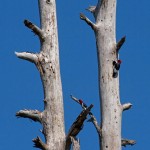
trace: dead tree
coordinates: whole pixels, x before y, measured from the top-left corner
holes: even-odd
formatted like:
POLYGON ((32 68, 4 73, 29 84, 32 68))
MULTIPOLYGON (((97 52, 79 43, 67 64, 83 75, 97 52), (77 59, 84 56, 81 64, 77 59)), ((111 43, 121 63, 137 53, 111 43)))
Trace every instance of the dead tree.
MULTIPOLYGON (((99 75, 98 73, 99 83, 99 89, 101 112, 101 133, 99 137, 100 145, 100 149, 103 150, 121 150, 121 142, 123 141, 121 137, 121 128, 122 112, 130 108, 131 104, 129 103, 122 105, 120 101, 119 88, 119 79, 118 72, 120 67, 120 63, 118 67, 112 63, 118 61, 118 56, 119 50, 123 44, 125 40, 124 36, 117 44, 116 41, 116 0, 98 0, 98 2, 96 6, 92 6, 87 9, 89 11, 93 14, 95 19, 95 23, 94 23, 87 18, 84 14, 80 13, 80 18, 86 22, 93 30, 95 34, 97 50, 98 65, 98 69, 99 75), (116 72, 115 76, 113 76, 114 72, 114 68, 116 72)), ((127 142, 123 142, 123 146, 129 143, 127 142)))
POLYGON ((26 26, 30 29, 39 37, 41 45, 41 48, 39 53, 22 52, 20 53, 16 52, 17 57, 27 60, 35 64, 35 65, 39 71, 41 78, 43 86, 44 96, 44 111, 42 112, 35 110, 21 110, 15 114, 19 117, 29 118, 35 121, 37 121, 41 123, 43 127, 43 129, 42 133, 43 133, 45 138, 45 142, 44 142, 38 137, 32 140, 35 144, 34 146, 43 150, 64 150, 65 146, 65 142, 64 119, 63 101, 62 90, 61 79, 60 75, 59 56, 58 35, 57 31, 56 8, 55 0, 39 0, 39 4, 40 16, 41 27, 40 28, 28 20, 24 21, 25 26, 26 26))
POLYGON ((73 101, 74 100, 82 106, 83 110, 76 119, 72 125, 67 136, 65 136, 64 125, 64 115, 63 104, 62 89, 60 72, 59 59, 59 51, 57 30, 56 7, 55 0, 39 0, 40 20, 41 24, 40 28, 28 20, 24 20, 24 24, 36 34, 39 38, 41 45, 39 53, 24 52, 16 53, 17 57, 22 59, 27 60, 35 64, 40 74, 43 86, 44 96, 44 108, 43 112, 36 110, 21 110, 16 113, 17 117, 29 118, 36 122, 40 122, 42 124, 43 128, 42 132, 45 138, 45 141, 42 141, 40 137, 33 139, 34 147, 39 148, 43 150, 70 150, 72 142, 73 144, 73 150, 80 150, 80 144, 76 137, 82 129, 84 121, 87 119, 87 114, 91 117, 88 121, 92 122, 95 127, 98 134, 101 145, 101 150, 121 150, 121 146, 131 145, 135 144, 135 141, 121 138, 121 121, 122 111, 129 109, 131 106, 130 102, 121 106, 119 92, 119 81, 118 76, 113 77, 114 67, 117 72, 119 67, 115 65, 118 60, 118 52, 125 40, 124 36, 116 45, 115 30, 116 8, 116 0, 99 0, 97 6, 93 6, 87 9, 94 14, 96 22, 94 23, 89 20, 84 14, 80 14, 80 18, 86 22, 94 30, 96 39, 97 47, 98 62, 99 78, 99 89, 101 105, 101 127, 98 123, 91 111, 92 104, 88 107, 84 102, 72 96, 73 101))
POLYGON ((93 105, 91 105, 86 109, 81 112, 75 121, 72 125, 66 137, 65 135, 63 102, 62 90, 59 61, 59 50, 58 41, 57 28, 56 11, 56 7, 55 0, 39 0, 40 18, 41 24, 40 28, 28 20, 24 20, 25 26, 32 30, 39 38, 41 44, 41 48, 39 53, 25 52, 14 52, 18 57, 22 59, 27 60, 35 64, 35 65, 39 71, 41 78, 43 86, 44 96, 44 111, 42 112, 35 110, 29 110, 27 109, 18 111, 16 114, 17 117, 29 118, 36 122, 42 123, 43 128, 42 132, 45 138, 45 142, 41 140, 39 136, 33 140, 34 144, 34 147, 39 148, 43 150, 70 150, 72 142, 73 144, 73 150, 79 150, 80 148, 79 142, 76 138, 77 134, 82 130, 83 124, 87 117, 93 105))

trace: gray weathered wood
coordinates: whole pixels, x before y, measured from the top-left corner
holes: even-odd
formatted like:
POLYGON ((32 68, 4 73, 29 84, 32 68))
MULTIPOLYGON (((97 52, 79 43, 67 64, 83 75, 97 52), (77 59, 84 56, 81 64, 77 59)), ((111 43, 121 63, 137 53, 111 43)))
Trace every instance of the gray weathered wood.
POLYGON ((80 150, 80 145, 79 140, 73 137, 71 137, 71 140, 73 144, 72 148, 73 147, 72 149, 75 150, 80 150))
POLYGON ((102 127, 101 132, 101 150, 121 150, 121 124, 122 110, 120 102, 119 87, 119 78, 114 78, 112 77, 113 71, 112 62, 117 59, 116 56, 116 0, 102 0, 98 3, 95 15, 97 29, 95 32, 97 47, 98 62, 99 72, 99 89, 101 104, 101 123, 102 127))
POLYGON ((81 19, 91 26, 94 31, 96 40, 97 52, 98 61, 98 65, 99 91, 101 107, 101 135, 99 139, 99 140, 101 144, 100 149, 103 150, 121 150, 121 127, 122 109, 123 111, 122 106, 120 102, 119 87, 119 77, 115 78, 113 78, 113 67, 112 63, 117 60, 116 39, 116 0, 99 0, 95 10, 93 14, 95 18, 95 24, 91 22, 88 18, 84 16, 84 18, 80 16, 81 19))
POLYGON ((44 32, 46 35, 44 42, 41 43, 41 51, 39 55, 39 60, 41 65, 42 71, 40 70, 42 80, 43 84, 44 94, 44 99, 45 109, 43 112, 42 122, 43 126, 43 132, 45 136, 46 140, 46 144, 48 145, 48 150, 63 150, 65 146, 65 142, 64 121, 64 114, 63 105, 62 88, 60 74, 59 57, 58 36, 57 30, 56 11, 56 7, 55 0, 39 0, 40 11, 41 21, 41 28, 44 32))
POLYGON ((56 11, 56 7, 55 0, 39 0, 40 18, 41 24, 41 28, 38 27, 31 22, 27 20, 24 21, 25 25, 30 29, 36 34, 38 35, 41 42, 41 46, 40 53, 32 54, 34 53, 24 52, 20 53, 16 52, 16 54, 19 58, 27 60, 35 64, 38 69, 39 70, 43 86, 44 96, 44 111, 39 113, 35 113, 35 111, 20 111, 16 114, 20 117, 22 117, 29 118, 33 120, 38 121, 43 125, 43 129, 42 133, 44 134, 45 139, 45 143, 38 137, 32 141, 35 143, 35 147, 45 150, 64 150, 65 148, 65 140, 64 117, 63 102, 62 89, 60 72, 59 59, 59 54, 58 37, 57 28, 56 11))

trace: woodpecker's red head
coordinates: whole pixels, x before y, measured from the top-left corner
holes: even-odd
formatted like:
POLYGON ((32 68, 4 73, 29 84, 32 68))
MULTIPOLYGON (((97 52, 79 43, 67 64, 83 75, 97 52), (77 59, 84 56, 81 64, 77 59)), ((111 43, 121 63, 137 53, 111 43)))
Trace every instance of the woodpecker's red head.
POLYGON ((123 62, 120 60, 116 61, 120 64, 123 62))
POLYGON ((84 102, 80 99, 79 98, 79 103, 82 104, 84 102))

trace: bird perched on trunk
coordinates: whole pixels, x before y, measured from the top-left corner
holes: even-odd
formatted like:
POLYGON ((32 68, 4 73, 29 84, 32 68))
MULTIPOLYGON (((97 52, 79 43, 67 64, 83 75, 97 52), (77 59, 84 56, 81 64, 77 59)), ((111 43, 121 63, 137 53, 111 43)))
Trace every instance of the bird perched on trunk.
POLYGON ((117 60, 117 62, 115 61, 113 61, 113 78, 117 78, 119 69, 120 69, 120 64, 123 62, 121 60, 117 60))

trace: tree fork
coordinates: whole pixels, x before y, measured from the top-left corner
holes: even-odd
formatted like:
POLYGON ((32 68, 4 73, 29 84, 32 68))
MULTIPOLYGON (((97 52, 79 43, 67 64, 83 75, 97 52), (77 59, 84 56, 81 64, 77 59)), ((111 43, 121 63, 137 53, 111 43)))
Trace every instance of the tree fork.
MULTIPOLYGON (((93 113, 89 112, 90 119, 89 120, 87 120, 87 122, 92 122, 97 132, 100 139, 100 136, 101 136, 101 127, 99 125, 95 116, 93 115, 93 113)), ((81 105, 79 101, 80 100, 73 96, 73 95, 70 95, 73 100, 81 105)), ((82 107, 82 106, 81 106, 82 107)), ((83 109, 83 108, 82 108, 83 109)))
POLYGON ((58 39, 57 26, 56 11, 56 7, 55 0, 39 0, 38 3, 39 1, 40 16, 41 28, 38 27, 31 22, 27 20, 24 21, 25 26, 26 26, 39 36, 41 47, 40 53, 36 54, 27 52, 17 53, 16 51, 16 54, 19 58, 27 60, 35 64, 38 69, 39 70, 43 86, 44 96, 44 111, 39 116, 39 111, 32 111, 28 110, 20 111, 19 112, 15 114, 20 117, 29 118, 35 121, 39 121, 43 126, 43 132, 45 139, 45 143, 41 141, 42 140, 38 137, 32 141, 36 144, 34 146, 41 149, 46 150, 64 150, 65 148, 65 139, 64 118, 63 101, 62 90, 59 61, 59 52, 58 39))
POLYGON ((67 136, 66 137, 66 146, 65 150, 70 150, 72 142, 71 137, 74 137, 75 138, 81 130, 82 130, 84 121, 87 119, 87 115, 88 115, 90 111, 93 106, 92 103, 88 108, 82 111, 76 119, 74 123, 72 125, 69 131, 67 136))

